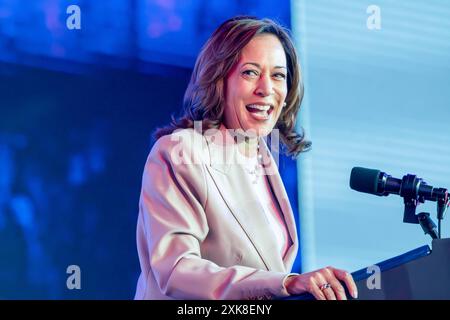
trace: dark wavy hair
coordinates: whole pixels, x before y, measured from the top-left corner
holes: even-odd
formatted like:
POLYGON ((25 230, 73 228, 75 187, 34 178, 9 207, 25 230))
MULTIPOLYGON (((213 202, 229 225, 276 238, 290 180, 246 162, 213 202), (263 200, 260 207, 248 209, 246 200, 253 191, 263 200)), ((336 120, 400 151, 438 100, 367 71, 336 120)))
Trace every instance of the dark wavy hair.
POLYGON ((277 23, 269 19, 260 19, 248 16, 237 16, 226 21, 219 26, 204 45, 196 61, 192 75, 184 97, 183 106, 183 114, 176 120, 172 115, 172 121, 168 126, 156 129, 153 137, 157 139, 165 135, 170 134, 177 129, 194 128, 194 121, 202 121, 202 132, 214 128, 218 129, 222 121, 224 110, 224 82, 228 74, 239 60, 242 49, 257 35, 264 34, 273 34, 280 40, 286 55, 288 72, 287 83, 288 91, 285 101, 286 103, 275 126, 279 131, 284 152, 288 155, 295 157, 300 153, 310 148, 311 142, 305 140, 303 129, 299 134, 295 130, 296 120, 304 93, 299 62, 289 31, 277 23))

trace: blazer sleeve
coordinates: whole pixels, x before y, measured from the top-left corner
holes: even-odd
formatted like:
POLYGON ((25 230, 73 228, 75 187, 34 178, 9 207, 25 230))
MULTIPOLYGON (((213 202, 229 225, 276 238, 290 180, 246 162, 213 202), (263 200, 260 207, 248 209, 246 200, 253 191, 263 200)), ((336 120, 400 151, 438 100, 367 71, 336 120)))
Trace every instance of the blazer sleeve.
POLYGON ((284 280, 289 274, 255 269, 243 266, 222 267, 211 261, 202 258, 200 246, 208 234, 208 223, 204 208, 207 200, 207 189, 205 175, 205 169, 198 152, 194 152, 192 144, 182 140, 175 141, 169 136, 164 136, 156 142, 147 160, 144 170, 140 200, 140 220, 142 235, 138 240, 140 251, 145 250, 145 255, 140 254, 140 258, 147 259, 161 293, 176 299, 270 299, 276 297, 285 297, 289 295, 283 285, 284 280))

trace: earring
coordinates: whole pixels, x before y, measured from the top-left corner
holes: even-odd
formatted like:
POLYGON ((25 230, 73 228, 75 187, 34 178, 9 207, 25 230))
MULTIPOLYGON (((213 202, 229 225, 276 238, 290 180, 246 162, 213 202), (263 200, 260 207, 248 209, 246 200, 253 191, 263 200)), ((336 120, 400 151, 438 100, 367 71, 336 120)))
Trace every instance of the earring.
POLYGON ((286 107, 287 103, 285 101, 283 104, 283 107, 286 107))

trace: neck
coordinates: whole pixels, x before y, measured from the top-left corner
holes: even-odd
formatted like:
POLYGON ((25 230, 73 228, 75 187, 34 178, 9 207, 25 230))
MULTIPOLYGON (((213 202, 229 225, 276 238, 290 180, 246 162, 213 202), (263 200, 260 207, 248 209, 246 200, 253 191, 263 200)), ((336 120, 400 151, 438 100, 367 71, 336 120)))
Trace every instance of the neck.
POLYGON ((253 157, 257 155, 258 149, 258 142, 259 144, 258 138, 254 137, 246 137, 239 142, 238 143, 238 148, 241 153, 242 154, 248 157, 253 157))

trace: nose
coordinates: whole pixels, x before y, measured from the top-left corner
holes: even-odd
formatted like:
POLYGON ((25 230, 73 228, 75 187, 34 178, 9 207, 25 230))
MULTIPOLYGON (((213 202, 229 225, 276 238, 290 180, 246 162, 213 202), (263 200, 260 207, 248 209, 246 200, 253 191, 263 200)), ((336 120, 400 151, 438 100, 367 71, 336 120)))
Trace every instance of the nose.
POLYGON ((271 95, 272 95, 273 91, 273 87, 272 80, 270 77, 270 76, 265 75, 261 75, 261 76, 258 81, 256 91, 255 89, 255 94, 259 96, 264 97, 271 95))

